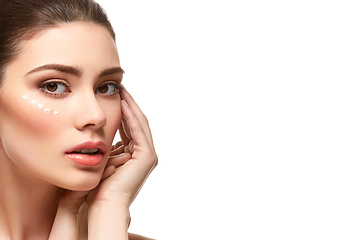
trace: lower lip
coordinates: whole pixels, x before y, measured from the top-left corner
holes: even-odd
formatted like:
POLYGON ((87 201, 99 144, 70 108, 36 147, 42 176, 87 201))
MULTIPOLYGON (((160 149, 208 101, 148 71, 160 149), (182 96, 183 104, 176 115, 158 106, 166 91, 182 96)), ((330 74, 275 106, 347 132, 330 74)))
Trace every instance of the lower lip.
POLYGON ((65 155, 71 160, 75 162, 84 166, 90 167, 94 167, 100 165, 103 159, 103 154, 96 154, 92 155, 82 154, 73 153, 69 153, 65 155))

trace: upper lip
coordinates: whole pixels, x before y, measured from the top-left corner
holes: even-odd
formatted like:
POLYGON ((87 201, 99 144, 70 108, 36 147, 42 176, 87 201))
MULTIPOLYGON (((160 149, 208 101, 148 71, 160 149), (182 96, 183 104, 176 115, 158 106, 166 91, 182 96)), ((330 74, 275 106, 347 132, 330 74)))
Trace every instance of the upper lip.
POLYGON ((100 141, 95 141, 97 142, 91 141, 86 141, 72 148, 65 152, 67 153, 71 153, 75 151, 77 151, 83 149, 98 149, 100 153, 105 154, 107 150, 106 144, 104 142, 100 141))

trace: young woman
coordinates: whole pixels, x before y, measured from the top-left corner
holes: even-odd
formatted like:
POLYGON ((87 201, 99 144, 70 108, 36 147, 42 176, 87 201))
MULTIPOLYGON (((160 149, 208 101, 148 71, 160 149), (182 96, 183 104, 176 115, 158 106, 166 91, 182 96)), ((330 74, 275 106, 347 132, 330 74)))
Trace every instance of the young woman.
POLYGON ((157 157, 154 148, 150 130, 146 118, 131 96, 121 84, 124 71, 121 68, 115 42, 115 34, 105 14, 99 5, 91 0, 0 0, 0 239, 52 239, 57 240, 88 239, 146 239, 126 233, 130 222, 129 207, 146 179, 157 164, 157 157), (112 146, 113 139, 118 128, 123 141, 112 146))

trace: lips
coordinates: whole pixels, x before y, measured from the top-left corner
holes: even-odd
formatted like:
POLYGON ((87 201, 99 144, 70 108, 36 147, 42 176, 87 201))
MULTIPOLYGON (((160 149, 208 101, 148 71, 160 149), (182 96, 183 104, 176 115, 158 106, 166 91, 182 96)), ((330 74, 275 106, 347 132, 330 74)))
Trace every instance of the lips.
POLYGON ((91 167, 97 166, 100 165, 107 150, 107 148, 104 142, 99 141, 97 142, 93 142, 89 141, 78 145, 72 148, 65 153, 66 156, 71 160, 75 162, 84 166, 91 167))

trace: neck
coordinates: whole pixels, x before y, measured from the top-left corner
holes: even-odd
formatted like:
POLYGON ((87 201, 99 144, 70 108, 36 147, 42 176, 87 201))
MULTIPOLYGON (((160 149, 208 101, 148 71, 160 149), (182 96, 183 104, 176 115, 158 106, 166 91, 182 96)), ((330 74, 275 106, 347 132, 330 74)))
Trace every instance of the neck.
POLYGON ((47 239, 49 235, 56 213, 59 200, 63 194, 65 190, 43 181, 18 166, 10 160, 0 157, 0 239, 47 239))

